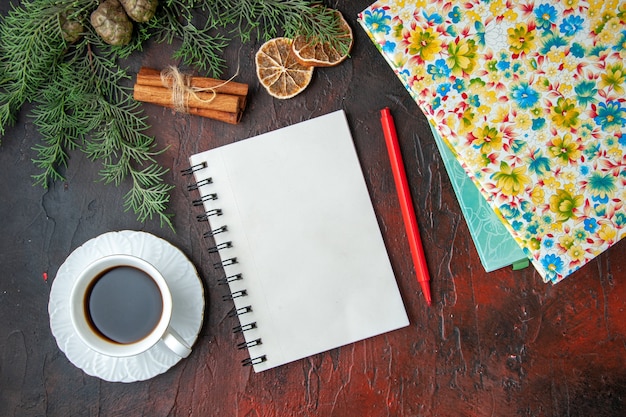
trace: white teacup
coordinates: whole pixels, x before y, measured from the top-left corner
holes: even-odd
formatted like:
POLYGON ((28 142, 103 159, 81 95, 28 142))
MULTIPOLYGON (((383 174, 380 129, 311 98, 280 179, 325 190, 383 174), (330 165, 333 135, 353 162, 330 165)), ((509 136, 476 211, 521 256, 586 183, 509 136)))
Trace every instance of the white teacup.
POLYGON ((175 354, 184 358, 190 354, 191 349, 170 325, 173 308, 172 295, 167 283, 160 272, 152 265, 146 261, 134 256, 120 254, 107 256, 93 262, 84 269, 74 282, 70 296, 70 315, 72 324, 78 336, 91 349, 101 354, 113 357, 127 357, 141 354, 151 348, 161 340, 175 354))

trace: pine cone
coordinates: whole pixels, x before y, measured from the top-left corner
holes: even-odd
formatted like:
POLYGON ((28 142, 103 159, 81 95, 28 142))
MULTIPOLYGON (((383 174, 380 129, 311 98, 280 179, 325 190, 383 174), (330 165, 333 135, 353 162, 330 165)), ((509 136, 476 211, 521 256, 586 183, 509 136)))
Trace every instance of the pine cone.
POLYGON ((118 46, 128 44, 131 40, 133 29, 133 25, 122 6, 118 0, 105 0, 91 15, 91 23, 98 35, 108 44, 118 46))
POLYGON ((68 19, 66 13, 62 13, 59 17, 61 25, 61 29, 63 37, 68 43, 73 43, 77 41, 81 36, 84 32, 84 28, 82 24, 78 21, 73 19, 68 19))
POLYGON ((126 12, 129 17, 133 20, 137 22, 146 22, 152 18, 155 14, 158 4, 158 0, 119 0, 126 12))

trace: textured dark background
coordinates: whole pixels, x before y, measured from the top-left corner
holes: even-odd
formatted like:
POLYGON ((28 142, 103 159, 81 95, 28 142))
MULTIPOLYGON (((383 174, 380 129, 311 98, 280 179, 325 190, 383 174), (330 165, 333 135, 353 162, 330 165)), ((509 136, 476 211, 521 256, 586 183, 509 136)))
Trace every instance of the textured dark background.
MULTIPOLYGON (((350 59, 338 67, 316 70, 312 83, 304 93, 288 101, 273 100, 257 83, 253 61, 259 43, 233 44, 227 52, 227 79, 241 66, 236 80, 250 84, 249 103, 241 123, 236 126, 179 114, 151 105, 143 105, 159 147, 170 146, 158 159, 171 170, 166 180, 175 185, 169 210, 174 214, 175 233, 153 221, 141 224, 121 208, 128 183, 117 188, 98 182, 98 166, 78 151, 72 152, 64 182, 53 183, 48 190, 32 185, 31 175, 37 172, 31 161, 39 136, 24 108, 15 127, 8 129, 0 147, 0 415, 9 416, 463 416, 621 416, 626 394, 625 344, 626 260, 623 241, 557 286, 546 285, 532 268, 514 272, 508 268, 488 274, 483 270, 425 119, 356 22, 356 16, 370 1, 335 2, 355 31, 355 44, 350 59), (258 374, 239 365, 245 354, 234 347, 240 340, 232 334, 233 320, 225 316, 232 306, 220 300, 226 290, 215 283, 220 273, 212 268, 213 255, 208 255, 203 225, 197 223, 190 202, 195 196, 185 190, 186 179, 178 174, 191 154, 341 109, 346 111, 365 176, 411 322, 409 327, 258 374), (59 267, 74 248, 104 232, 123 229, 143 230, 162 237, 180 248, 200 270, 207 301, 204 324, 192 355, 162 375, 147 381, 128 384, 103 382, 76 369, 58 348, 50 331, 47 307, 51 284, 59 267), (379 109, 389 105, 395 117, 432 281, 434 305, 427 308, 415 277, 379 121, 379 109)), ((159 68, 172 63, 170 46, 150 44, 126 63, 133 76, 142 65, 159 68)), ((0 11, 5 15, 10 4, 1 2, 0 11)))

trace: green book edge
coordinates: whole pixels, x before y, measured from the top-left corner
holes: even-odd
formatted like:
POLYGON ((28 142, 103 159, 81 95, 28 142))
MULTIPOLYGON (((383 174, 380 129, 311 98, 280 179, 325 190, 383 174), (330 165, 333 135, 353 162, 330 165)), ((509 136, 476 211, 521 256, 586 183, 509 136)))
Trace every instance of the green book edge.
POLYGON ((441 156, 472 238, 483 266, 487 273, 510 265, 514 271, 525 268, 529 265, 529 260, 517 243, 489 205, 474 183, 468 176, 447 145, 432 125, 430 128, 441 156))

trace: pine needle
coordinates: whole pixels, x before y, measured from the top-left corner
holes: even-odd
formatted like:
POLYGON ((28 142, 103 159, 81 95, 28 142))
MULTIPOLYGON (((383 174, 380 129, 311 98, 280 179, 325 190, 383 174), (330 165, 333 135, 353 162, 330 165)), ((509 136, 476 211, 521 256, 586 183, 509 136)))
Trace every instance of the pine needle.
POLYGON ((172 43, 177 39, 181 42, 172 57, 215 78, 220 76, 225 66, 223 53, 233 37, 245 42, 256 36, 267 39, 283 34, 290 37, 302 34, 323 41, 333 41, 340 26, 333 12, 316 2, 304 0, 162 0, 153 19, 143 24, 136 24, 132 41, 126 46, 111 46, 103 42, 89 23, 89 16, 100 2, 92 0, 22 0, 21 6, 13 6, 6 16, 0 18, 0 137, 4 136, 6 128, 14 124, 18 113, 27 101, 35 104, 30 114, 41 136, 40 142, 33 145, 36 156, 32 162, 42 171, 33 177, 34 183, 47 187, 50 182, 63 180, 63 169, 69 162, 69 151, 80 148, 90 159, 101 162, 100 178, 105 184, 124 185, 130 182, 130 189, 124 197, 124 209, 133 211, 141 222, 158 217, 162 225, 173 227, 167 208, 173 186, 165 183, 164 177, 168 170, 157 163, 155 157, 166 149, 156 149, 155 139, 146 133, 149 127, 140 104, 133 100, 131 91, 127 88, 129 76, 119 61, 141 51, 145 40, 172 43), (66 19, 78 22, 84 28, 81 39, 72 44, 65 41, 62 24, 66 19))

